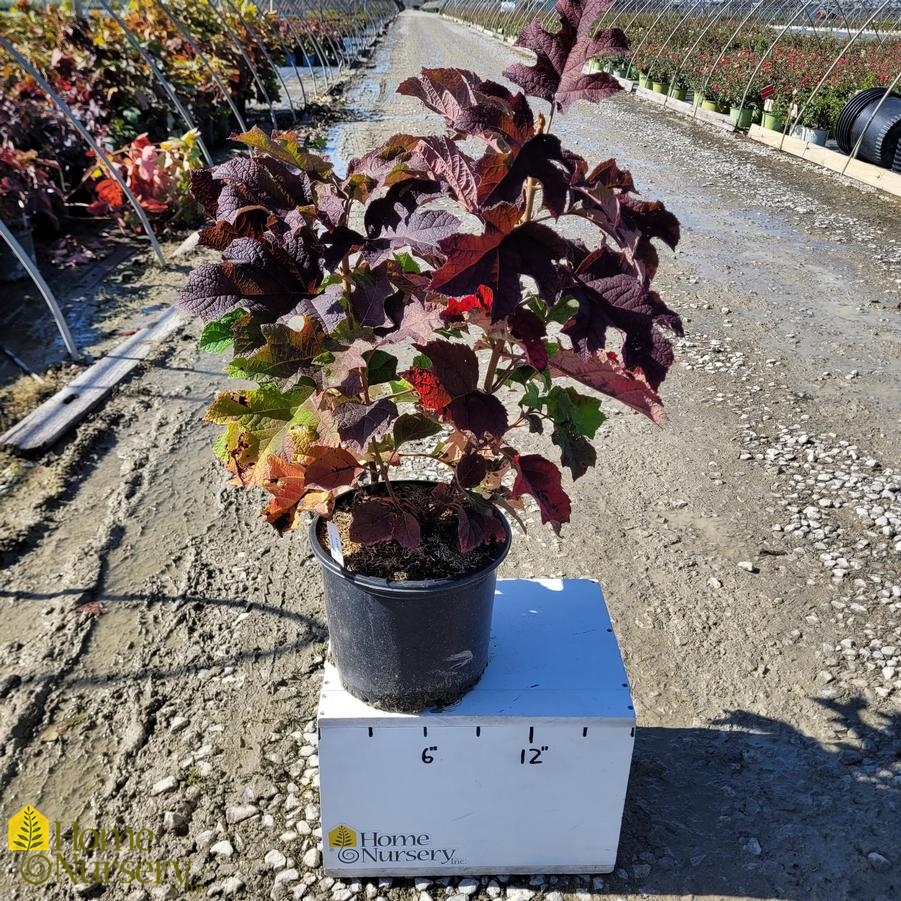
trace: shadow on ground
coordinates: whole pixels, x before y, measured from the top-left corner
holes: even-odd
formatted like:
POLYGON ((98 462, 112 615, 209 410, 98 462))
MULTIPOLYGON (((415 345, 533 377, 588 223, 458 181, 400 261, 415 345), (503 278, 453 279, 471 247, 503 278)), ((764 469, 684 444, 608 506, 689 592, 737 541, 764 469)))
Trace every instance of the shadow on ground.
POLYGON ((707 728, 642 728, 638 729, 618 862, 632 884, 637 875, 645 892, 663 894, 792 899, 888 899, 901 897, 898 863, 899 789, 898 762, 901 751, 901 715, 868 714, 865 700, 820 701, 829 711, 837 741, 826 745, 777 720, 738 710, 707 728), (845 807, 859 810, 851 833, 836 824, 846 821, 845 807), (873 851, 888 859, 869 858, 873 851))

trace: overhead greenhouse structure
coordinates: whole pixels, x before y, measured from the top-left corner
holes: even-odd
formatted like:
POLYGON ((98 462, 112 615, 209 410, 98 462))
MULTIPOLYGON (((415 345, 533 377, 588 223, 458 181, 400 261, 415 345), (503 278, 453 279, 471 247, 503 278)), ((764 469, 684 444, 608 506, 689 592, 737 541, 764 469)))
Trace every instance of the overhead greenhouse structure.
MULTIPOLYGON (((625 33, 630 49, 627 55, 599 57, 589 62, 591 70, 602 70, 664 96, 663 106, 689 103, 691 108, 730 116, 735 126, 744 130, 754 124, 818 145, 830 144, 850 157, 901 171, 898 145, 901 134, 901 1, 871 0, 867 2, 771 0, 750 3, 745 0, 614 0, 599 17, 595 29, 619 28, 625 33)), ((507 0, 450 0, 441 7, 442 13, 511 38, 538 14, 551 29, 555 14, 551 3, 507 0)))
POLYGON ((264 130, 293 128, 319 104, 369 50, 378 35, 399 10, 394 0, 302 0, 257 6, 243 0, 78 0, 60 3, 18 0, 0 5, 0 221, 0 280, 15 278, 27 271, 53 309, 72 357, 78 355, 50 291, 34 261, 33 236, 59 236, 88 218, 114 219, 127 230, 145 234, 158 261, 166 263, 159 232, 199 224, 202 211, 189 195, 190 173, 214 162, 231 134, 245 132, 258 123, 264 130))

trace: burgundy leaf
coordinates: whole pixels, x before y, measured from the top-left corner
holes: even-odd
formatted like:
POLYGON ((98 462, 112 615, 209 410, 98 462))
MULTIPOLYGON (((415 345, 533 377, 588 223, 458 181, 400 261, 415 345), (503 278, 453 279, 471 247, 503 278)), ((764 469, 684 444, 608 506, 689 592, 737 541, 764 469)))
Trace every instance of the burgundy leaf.
POLYGON ((532 138, 522 147, 511 161, 510 168, 492 193, 486 194, 479 190, 487 203, 492 200, 517 201, 521 195, 525 181, 530 177, 540 182, 543 189, 543 203, 554 217, 559 217, 564 210, 571 180, 571 172, 563 155, 559 139, 555 135, 541 134, 532 138))
POLYGON ((572 340, 575 348, 584 355, 591 354, 605 346, 607 327, 612 326, 624 333, 623 361, 629 369, 641 369, 651 388, 658 388, 673 361, 671 342, 658 330, 661 326, 681 334, 681 321, 663 302, 656 293, 648 290, 644 279, 637 277, 624 255, 603 247, 585 258, 576 269, 574 287, 570 293, 579 301, 578 312, 562 329, 572 340))
POLYGON ((524 307, 519 307, 511 315, 508 320, 512 335, 522 342, 529 365, 540 372, 546 368, 548 363, 548 353, 543 339, 546 335, 546 327, 544 322, 536 313, 524 307))
POLYGON ((421 542, 421 532, 418 520, 410 513, 400 509, 392 502, 386 499, 365 499, 353 507, 349 532, 350 540, 360 544, 369 545, 395 539, 404 549, 418 547, 421 542))
POLYGON ((453 398, 469 393, 476 389, 478 378, 478 360, 474 351, 467 345, 460 343, 454 343, 444 340, 433 340, 424 345, 418 344, 413 346, 431 360, 433 373, 439 385, 453 398))
POLYGON ((391 321, 387 316, 385 307, 387 299, 395 293, 394 287, 389 283, 383 268, 374 272, 366 273, 364 278, 358 280, 351 295, 351 305, 357 322, 362 325, 380 328, 391 325, 391 321))
POLYGON ((386 182, 391 174, 401 168, 411 157, 419 138, 404 134, 396 134, 390 138, 377 148, 367 153, 363 157, 351 160, 348 169, 348 175, 361 174, 367 176, 372 180, 374 188, 386 182))
POLYGON ((455 398, 443 412, 459 430, 471 432, 479 440, 486 434, 490 437, 500 437, 505 434, 509 426, 507 411, 503 405, 496 397, 481 390, 475 390, 455 398))
POLYGON ((435 304, 413 298, 401 308, 399 319, 394 314, 391 301, 387 304, 386 308, 395 325, 394 329, 387 332, 384 338, 385 343, 392 344, 408 340, 415 342, 423 342, 428 340, 443 323, 440 316, 440 308, 435 304))
POLYGON ((478 546, 491 542, 503 542, 507 537, 499 516, 491 506, 477 507, 460 506, 457 510, 458 534, 458 542, 461 553, 466 553, 478 546))
POLYGON ((327 286, 322 293, 312 297, 309 301, 316 316, 322 324, 326 332, 330 335, 346 318, 346 312, 342 304, 341 300, 345 293, 344 284, 339 282, 327 286))
POLYGON ((609 0, 558 0, 554 8, 560 21, 560 31, 548 32, 539 16, 519 34, 516 44, 534 51, 537 58, 533 67, 518 63, 505 70, 505 76, 531 94, 554 104, 556 108, 564 111, 578 99, 599 102, 620 90, 618 81, 606 73, 585 73, 585 68, 589 59, 599 56, 626 53, 628 46, 625 35, 617 28, 595 32, 595 23, 609 5, 609 0))
POLYGON ((472 488, 480 484, 487 474, 487 463, 484 457, 479 454, 473 453, 463 454, 457 464, 456 474, 459 484, 465 488, 472 488))
POLYGON ((441 242, 441 249, 448 261, 432 276, 432 288, 448 295, 474 294, 481 284, 491 289, 494 296, 492 319, 497 321, 511 314, 522 301, 521 274, 535 279, 540 295, 550 304, 554 304, 561 283, 555 262, 568 259, 571 243, 541 223, 529 222, 516 226, 518 215, 516 208, 506 203, 486 211, 490 218, 482 235, 460 233, 441 242))
POLYGON ((468 210, 476 210, 478 203, 479 187, 474 160, 462 152, 454 141, 446 137, 424 137, 417 146, 417 151, 435 178, 450 188, 452 196, 468 210))
POLYGON ((561 524, 570 522, 571 508, 570 499, 563 490, 561 472, 552 462, 538 455, 517 455, 514 460, 517 476, 511 489, 514 499, 528 493, 535 499, 539 507, 542 523, 551 523, 557 533, 561 524))
POLYGON ((480 138, 498 150, 504 152, 522 143, 534 134, 533 120, 522 95, 512 95, 509 90, 493 82, 486 82, 470 71, 450 68, 424 68, 419 74, 401 83, 397 89, 400 94, 417 97, 429 108, 443 116, 450 131, 480 138))
POLYGON ((396 511, 396 507, 388 500, 376 499, 365 499, 353 507, 348 534, 351 541, 364 545, 371 545, 393 539, 396 511))
POLYGON ((347 446, 361 453, 365 453, 370 442, 379 438, 387 432, 393 420, 397 418, 398 412, 396 405, 386 397, 369 404, 353 401, 343 404, 335 410, 334 416, 339 436, 347 446))
POLYGON ((273 321, 296 307, 300 301, 313 295, 323 275, 311 253, 303 260, 295 259, 282 248, 267 241, 240 238, 230 243, 221 263, 202 263, 192 271, 176 302, 179 308, 206 321, 217 318, 238 307, 257 314, 265 321, 273 321))
POLYGON ((586 358, 572 351, 560 349, 550 361, 551 372, 570 377, 633 408, 659 424, 663 424, 666 419, 659 396, 647 383, 625 368, 614 353, 592 355, 586 358))

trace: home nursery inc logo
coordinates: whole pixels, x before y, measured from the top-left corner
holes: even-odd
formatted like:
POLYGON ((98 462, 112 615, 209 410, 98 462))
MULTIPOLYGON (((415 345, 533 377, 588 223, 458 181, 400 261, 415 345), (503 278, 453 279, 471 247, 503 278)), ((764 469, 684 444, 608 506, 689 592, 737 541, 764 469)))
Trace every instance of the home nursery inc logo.
POLYGON ((101 884, 105 886, 112 883, 168 886, 183 891, 196 891, 200 886, 191 884, 191 865, 189 860, 160 860, 153 856, 155 837, 151 830, 117 826, 113 828, 82 828, 77 820, 66 824, 56 820, 51 826, 50 820, 29 803, 8 819, 8 849, 21 855, 18 868, 21 878, 30 885, 61 884, 101 884))
POLYGON ((345 824, 340 824, 327 833, 329 851, 334 851, 339 862, 344 864, 373 863, 429 862, 440 865, 459 865, 464 863, 454 848, 432 848, 432 836, 428 833, 387 833, 374 830, 358 832, 345 824))

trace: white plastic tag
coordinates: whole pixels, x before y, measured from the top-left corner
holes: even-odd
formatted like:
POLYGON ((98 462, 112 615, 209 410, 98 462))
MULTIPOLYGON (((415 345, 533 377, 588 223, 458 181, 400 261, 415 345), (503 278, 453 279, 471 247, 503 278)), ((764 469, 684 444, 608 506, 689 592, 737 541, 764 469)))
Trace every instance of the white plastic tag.
POLYGON ((339 565, 343 566, 344 560, 341 541, 339 533, 335 525, 331 522, 326 523, 331 555, 339 565))

